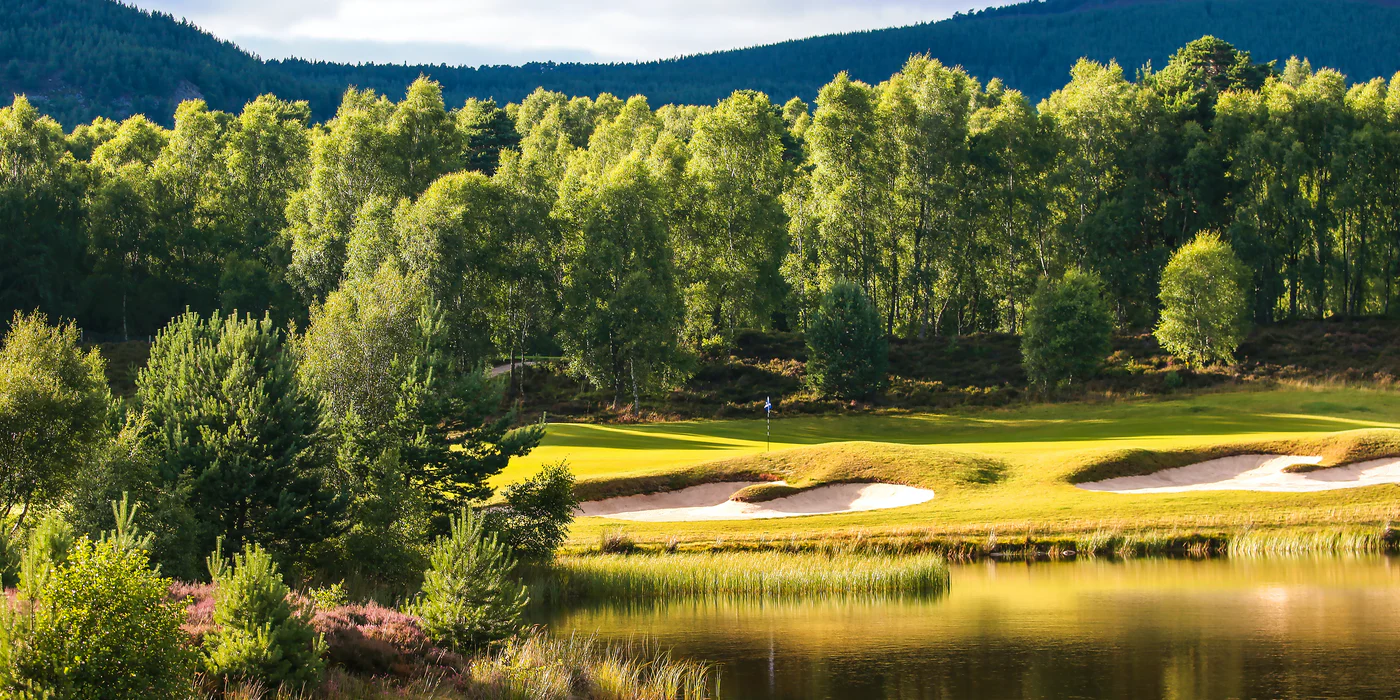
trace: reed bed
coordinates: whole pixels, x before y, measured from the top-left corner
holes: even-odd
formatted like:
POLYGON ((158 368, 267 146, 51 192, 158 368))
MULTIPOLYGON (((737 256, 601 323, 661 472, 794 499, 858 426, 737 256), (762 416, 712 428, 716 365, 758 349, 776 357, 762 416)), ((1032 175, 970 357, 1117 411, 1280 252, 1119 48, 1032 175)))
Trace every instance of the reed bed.
POLYGON ((1226 546, 1226 553, 1232 556, 1288 555, 1313 554, 1374 554, 1392 551, 1395 547, 1396 533, 1389 526, 1382 528, 1342 527, 1309 529, 1291 528, 1272 530, 1251 530, 1240 533, 1231 538, 1226 546))
POLYGON ((877 597, 931 595, 945 591, 949 584, 949 569, 943 557, 930 554, 915 554, 907 556, 803 553, 768 551, 699 553, 565 556, 559 559, 552 576, 542 581, 535 597, 548 601, 581 600, 650 600, 668 598, 727 597, 804 597, 841 595, 877 597))

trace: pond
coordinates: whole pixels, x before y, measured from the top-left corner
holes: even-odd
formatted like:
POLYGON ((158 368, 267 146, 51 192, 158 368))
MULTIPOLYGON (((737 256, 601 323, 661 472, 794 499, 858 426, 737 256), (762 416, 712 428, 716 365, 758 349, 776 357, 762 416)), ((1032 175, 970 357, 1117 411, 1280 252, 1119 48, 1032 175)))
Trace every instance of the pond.
POLYGON ((677 655, 720 663, 720 697, 730 699, 911 699, 1110 698, 1196 700, 1231 698, 1400 698, 1400 560, 1369 558, 1158 560, 1051 562, 988 562, 953 566, 951 592, 928 600, 678 601, 624 608, 603 606, 553 612, 548 623, 556 633, 596 634, 603 639, 653 637, 677 655))

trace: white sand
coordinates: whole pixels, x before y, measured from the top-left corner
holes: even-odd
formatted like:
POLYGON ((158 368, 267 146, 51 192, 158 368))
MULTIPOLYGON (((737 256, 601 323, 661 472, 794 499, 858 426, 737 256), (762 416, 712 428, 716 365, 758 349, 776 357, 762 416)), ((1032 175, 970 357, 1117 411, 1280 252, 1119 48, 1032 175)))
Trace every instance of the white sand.
POLYGON ((748 503, 729 500, 739 490, 758 483, 784 483, 780 482, 721 482, 696 486, 668 492, 614 498, 581 503, 578 514, 636 521, 664 522, 755 519, 852 512, 901 507, 927 502, 935 496, 933 491, 900 485, 875 483, 834 484, 815 488, 789 496, 759 503, 748 503))
POLYGON ((1115 478, 1077 485, 1082 489, 1105 492, 1138 494, 1228 490, 1240 490, 1274 492, 1314 492, 1386 484, 1400 484, 1400 459, 1388 458, 1306 472, 1292 473, 1283 471, 1290 466, 1318 464, 1322 458, 1272 455, 1243 455, 1212 460, 1179 468, 1167 469, 1148 475, 1115 478))

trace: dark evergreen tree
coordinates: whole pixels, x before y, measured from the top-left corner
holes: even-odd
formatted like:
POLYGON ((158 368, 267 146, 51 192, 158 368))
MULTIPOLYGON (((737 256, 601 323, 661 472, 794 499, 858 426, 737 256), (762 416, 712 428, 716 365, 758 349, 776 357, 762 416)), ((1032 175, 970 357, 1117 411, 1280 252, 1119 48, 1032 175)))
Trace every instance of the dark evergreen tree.
POLYGON ((1059 280, 1043 279, 1031 299, 1026 314, 1022 345, 1023 362, 1028 377, 1046 393, 1070 382, 1082 382, 1095 376, 1102 366, 1109 351, 1113 319, 1103 295, 1102 284, 1094 274, 1072 270, 1059 280))
POLYGON ((840 398, 867 398, 881 391, 887 382, 888 353, 887 340, 879 317, 874 307, 857 285, 843 281, 835 284, 824 296, 807 329, 806 338, 808 347, 807 378, 810 385, 825 395, 840 398))
POLYGON ((148 366, 138 374, 136 404, 150 420, 159 472, 166 490, 185 491, 186 504, 197 523, 198 533, 192 558, 213 550, 218 537, 234 547, 258 543, 291 562, 305 556, 306 548, 338 532, 342 501, 323 485, 328 455, 320 435, 318 402, 300 386, 294 358, 284 346, 283 334, 267 320, 214 315, 207 319, 187 311, 156 337, 148 366))

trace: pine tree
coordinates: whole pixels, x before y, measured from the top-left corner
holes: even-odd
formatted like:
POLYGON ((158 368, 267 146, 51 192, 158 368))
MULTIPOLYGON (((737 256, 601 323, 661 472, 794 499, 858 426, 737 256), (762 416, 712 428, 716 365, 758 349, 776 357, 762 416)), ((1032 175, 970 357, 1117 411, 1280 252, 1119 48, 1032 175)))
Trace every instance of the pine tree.
POLYGON ((503 639, 519 629, 521 616, 528 599, 526 590, 513 576, 515 560, 509 548, 483 529, 483 520, 469 509, 463 509, 460 515, 452 518, 450 535, 438 539, 431 554, 431 567, 425 574, 422 592, 410 610, 422 619, 424 632, 436 643, 458 650, 468 650, 489 642, 503 639))
POLYGON ((883 389, 887 380, 888 354, 887 341, 875 308, 856 285, 845 281, 837 283, 828 291, 809 326, 806 335, 809 356, 806 370, 808 383, 824 395, 839 398, 867 398, 883 389))
POLYGON ((191 312, 174 320, 155 340, 148 365, 137 379, 137 403, 149 416, 160 472, 169 490, 188 487, 188 510, 200 521, 196 547, 208 552, 220 536, 238 547, 256 542, 285 557, 292 557, 336 532, 342 503, 327 490, 322 480, 327 457, 319 430, 318 402, 300 386, 293 357, 284 346, 282 335, 268 320, 215 316, 205 319, 191 312))
POLYGON ((240 555, 235 553, 231 567, 223 558, 220 547, 208 558, 210 575, 216 586, 213 619, 217 629, 206 639, 205 665, 211 673, 222 678, 259 682, 275 688, 307 690, 317 686, 324 666, 325 641, 310 625, 309 610, 295 611, 287 600, 289 590, 267 550, 248 544, 240 555))

